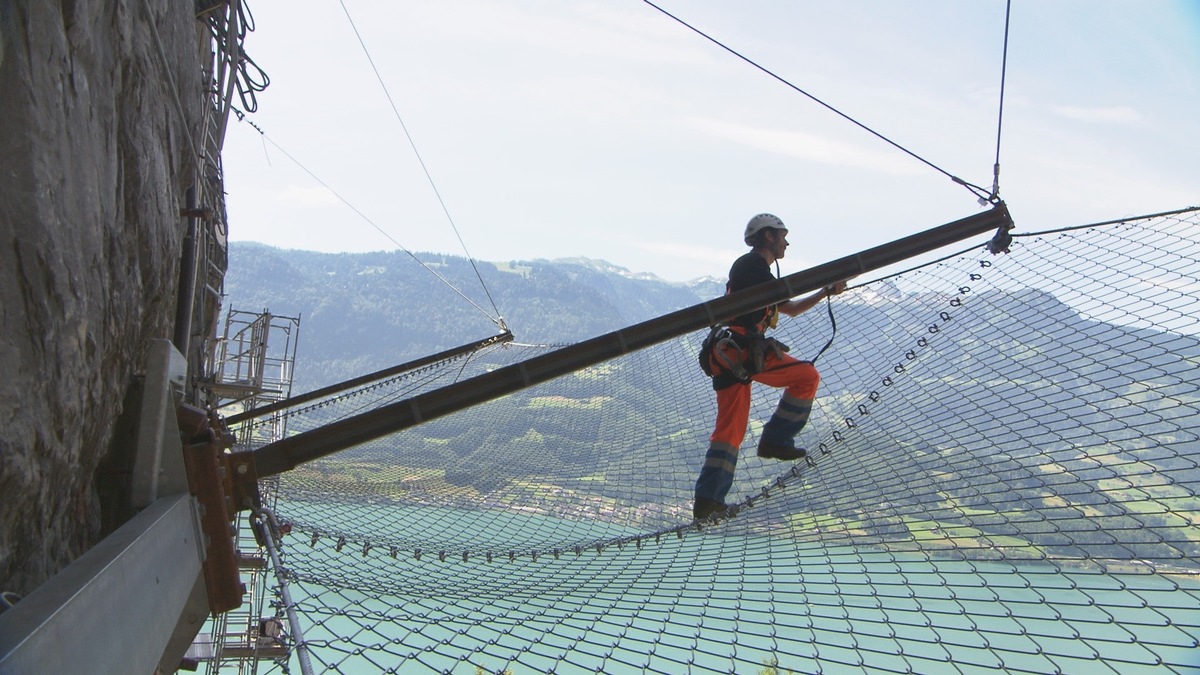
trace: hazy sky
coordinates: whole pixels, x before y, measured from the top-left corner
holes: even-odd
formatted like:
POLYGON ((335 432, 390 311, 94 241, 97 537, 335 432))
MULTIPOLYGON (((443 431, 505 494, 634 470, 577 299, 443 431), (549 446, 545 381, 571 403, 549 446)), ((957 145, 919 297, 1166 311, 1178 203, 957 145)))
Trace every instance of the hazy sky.
MULTIPOLYGON (((471 257, 486 261, 587 256, 672 280, 725 275, 732 259, 744 251, 741 230, 755 212, 773 212, 789 224, 792 247, 781 268, 787 274, 976 213, 976 196, 938 172, 713 44, 640 0, 288 0, 250 0, 256 27, 244 42, 247 53, 271 78, 250 119, 267 134, 231 119, 224 154, 230 237, 290 248, 335 252, 405 249, 466 255, 449 221, 451 217, 471 257), (406 127, 438 192, 433 189, 404 133, 406 127)), ((1021 232, 1200 205, 1200 1, 1013 0, 1000 157, 1000 190, 1021 232)), ((996 150, 1005 12, 1003 0, 909 1, 663 0, 657 4, 812 95, 953 176, 990 189, 996 150)))

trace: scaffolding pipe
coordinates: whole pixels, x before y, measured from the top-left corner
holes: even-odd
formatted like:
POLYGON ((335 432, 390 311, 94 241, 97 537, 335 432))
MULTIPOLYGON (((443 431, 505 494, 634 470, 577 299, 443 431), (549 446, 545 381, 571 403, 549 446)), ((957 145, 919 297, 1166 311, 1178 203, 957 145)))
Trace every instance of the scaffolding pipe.
POLYGON ((254 510, 260 529, 260 535, 268 550, 286 612, 290 630, 296 647, 302 673, 306 675, 312 675, 313 672, 307 645, 284 574, 282 561, 275 547, 274 533, 279 531, 278 523, 272 511, 264 506, 254 510))
POLYGON ((988 211, 971 216, 763 284, 659 317, 426 393, 394 403, 262 446, 250 455, 254 473, 260 478, 288 471, 296 466, 419 424, 692 332, 883 267, 995 230, 998 238, 1014 227, 1006 206, 1002 201, 988 211))

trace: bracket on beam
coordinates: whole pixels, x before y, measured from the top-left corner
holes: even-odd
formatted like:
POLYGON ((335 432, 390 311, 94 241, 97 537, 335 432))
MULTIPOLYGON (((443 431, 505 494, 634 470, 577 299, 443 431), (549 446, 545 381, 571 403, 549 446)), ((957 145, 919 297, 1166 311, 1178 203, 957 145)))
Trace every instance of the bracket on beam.
MULTIPOLYGON (((190 491, 200 503, 201 522, 206 552, 203 568, 210 609, 213 613, 223 613, 241 606, 246 589, 240 578, 237 554, 233 538, 233 515, 235 511, 233 497, 233 473, 226 450, 232 443, 233 438, 218 416, 182 403, 177 412, 181 427, 189 439, 183 450, 190 491)), ((256 485, 253 496, 257 498, 256 485)))

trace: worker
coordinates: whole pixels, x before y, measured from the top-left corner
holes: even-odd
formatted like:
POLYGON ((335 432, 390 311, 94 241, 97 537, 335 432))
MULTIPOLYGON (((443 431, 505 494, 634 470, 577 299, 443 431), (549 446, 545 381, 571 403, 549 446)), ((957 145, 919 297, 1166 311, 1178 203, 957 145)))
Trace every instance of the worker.
MULTIPOLYGON (((711 334, 701 355, 701 364, 712 377, 717 400, 717 418, 703 466, 695 486, 694 517, 698 520, 725 513, 727 509, 724 499, 732 486, 739 450, 747 429, 751 399, 751 380, 784 390, 774 413, 763 427, 757 449, 758 457, 789 461, 805 458, 806 450, 795 446, 795 437, 808 421, 819 384, 819 375, 813 363, 799 360, 787 354, 787 347, 763 334, 767 329, 775 326, 780 313, 795 317, 815 306, 824 298, 844 292, 846 281, 841 281, 801 299, 787 301, 739 316, 711 334)), ((788 246, 788 230, 777 216, 764 213, 753 217, 745 227, 744 242, 753 249, 737 259, 731 267, 725 293, 730 294, 763 283, 775 281, 769 266, 783 258, 788 246)))

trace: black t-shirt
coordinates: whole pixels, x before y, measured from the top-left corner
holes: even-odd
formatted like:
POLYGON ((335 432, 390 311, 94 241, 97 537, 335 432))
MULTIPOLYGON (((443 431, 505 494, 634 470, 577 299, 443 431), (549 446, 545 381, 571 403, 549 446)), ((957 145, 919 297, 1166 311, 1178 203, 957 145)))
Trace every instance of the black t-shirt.
MULTIPOLYGON (((775 281, 775 277, 772 273, 768 262, 758 253, 751 251, 738 258, 731 267, 727 287, 727 293, 733 293, 762 283, 775 281)), ((773 307, 762 310, 758 310, 739 316, 730 322, 730 326, 739 326, 756 330, 761 329, 760 325, 773 310, 773 307)))

